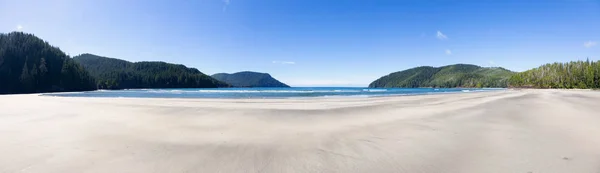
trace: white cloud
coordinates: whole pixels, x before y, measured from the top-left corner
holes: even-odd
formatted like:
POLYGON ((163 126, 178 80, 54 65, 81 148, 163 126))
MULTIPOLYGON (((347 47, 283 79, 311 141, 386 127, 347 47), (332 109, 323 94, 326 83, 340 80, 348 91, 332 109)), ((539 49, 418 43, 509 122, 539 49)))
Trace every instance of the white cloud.
POLYGON ((446 49, 445 52, 445 54, 450 55, 452 55, 452 51, 450 49, 446 49))
POLYGON ((441 40, 445 40, 449 38, 440 31, 437 31, 436 37, 441 40))
POLYGON ((296 63, 292 61, 291 61, 272 61, 273 64, 281 64, 292 65, 296 63))
POLYGON ((224 2, 223 11, 226 11, 227 6, 230 4, 230 0, 221 0, 224 2))
POLYGON ((23 26, 21 25, 17 25, 16 29, 17 27, 17 31, 21 31, 23 28, 23 26))
POLYGON ((490 60, 488 63, 489 63, 489 65, 493 67, 497 65, 496 64, 495 62, 490 60))
POLYGON ((597 42, 591 41, 586 41, 588 42, 584 42, 583 46, 587 48, 589 48, 593 47, 597 45, 597 42))

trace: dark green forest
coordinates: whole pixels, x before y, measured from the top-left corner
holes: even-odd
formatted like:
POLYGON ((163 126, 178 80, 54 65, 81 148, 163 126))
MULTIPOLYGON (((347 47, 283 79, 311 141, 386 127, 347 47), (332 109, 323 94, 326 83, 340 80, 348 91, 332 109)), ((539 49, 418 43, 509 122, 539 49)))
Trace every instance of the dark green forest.
POLYGON ((482 67, 474 65, 464 64, 457 64, 440 67, 423 66, 410 69, 389 74, 376 80, 369 85, 369 87, 376 88, 388 88, 397 87, 406 88, 429 87, 443 88, 464 87, 508 87, 508 80, 514 73, 514 72, 498 67, 482 67))
POLYGON ((173 64, 162 62, 136 62, 134 63, 123 60, 98 56, 90 54, 83 54, 72 58, 79 63, 95 77, 98 89, 124 89, 147 88, 205 88, 228 87, 228 84, 218 81, 194 68, 188 68, 183 65, 173 64))
MULTIPOLYGON (((290 87, 265 73, 249 72, 242 72, 231 74, 221 73, 210 76, 204 74, 198 70, 181 65, 162 62, 130 62, 123 60, 98 56, 90 54, 84 54, 71 58, 58 48, 33 35, 20 32, 14 32, 6 34, 0 34, 0 94, 78 91, 85 91, 99 89, 156 88, 192 88, 237 87, 290 87)), ((455 87, 505 87, 528 88, 600 88, 600 61, 594 62, 589 60, 547 64, 527 71, 516 73, 500 67, 483 67, 466 64, 458 64, 439 67, 422 66, 389 74, 378 79, 371 83, 368 87, 403 87, 407 88, 426 87, 450 88, 455 87)))
POLYGON ((509 83, 509 87, 526 88, 578 88, 582 89, 593 88, 600 88, 600 61, 593 62, 588 60, 586 61, 575 61, 564 63, 558 63, 546 64, 539 67, 524 72, 518 73, 510 78, 509 83))
POLYGON ((234 87, 289 87, 289 86, 277 80, 267 73, 262 73, 246 71, 244 72, 240 72, 231 74, 223 73, 218 73, 211 76, 220 81, 222 81, 231 85, 234 87))
POLYGON ((0 94, 34 93, 43 92, 76 91, 96 90, 95 80, 83 68, 58 48, 52 46, 48 43, 31 34, 19 32, 13 32, 6 34, 0 33, 0 94))

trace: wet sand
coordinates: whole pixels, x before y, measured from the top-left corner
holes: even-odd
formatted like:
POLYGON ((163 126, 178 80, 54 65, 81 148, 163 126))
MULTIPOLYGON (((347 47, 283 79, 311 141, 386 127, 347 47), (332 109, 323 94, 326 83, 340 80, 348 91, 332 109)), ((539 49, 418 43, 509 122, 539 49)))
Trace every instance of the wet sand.
POLYGON ((577 90, 509 90, 479 93, 365 98, 258 99, 150 99, 118 98, 71 98, 30 95, 0 95, 0 172, 138 172, 142 173, 157 172, 371 172, 441 173, 489 172, 546 173, 593 173, 600 172, 600 92, 577 90))

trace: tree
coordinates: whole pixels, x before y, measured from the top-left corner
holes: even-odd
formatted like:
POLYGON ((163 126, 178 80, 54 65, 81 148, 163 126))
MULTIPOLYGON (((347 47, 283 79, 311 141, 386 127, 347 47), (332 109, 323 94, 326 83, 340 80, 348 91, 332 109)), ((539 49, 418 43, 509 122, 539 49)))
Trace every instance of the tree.
POLYGON ((27 66, 27 64, 26 62, 23 66, 21 74, 20 79, 22 90, 27 91, 29 91, 32 87, 31 75, 29 74, 29 70, 27 66))
MULTIPOLYGON (((95 86, 93 82, 93 78, 90 78, 86 71, 80 68, 75 68, 65 73, 61 73, 62 67, 65 62, 71 58, 59 49, 38 38, 31 34, 27 34, 20 32, 13 32, 6 34, 0 34, 0 72, 0 94, 26 93, 41 92, 72 91, 94 90, 95 86), (68 76, 80 82, 66 84, 60 83, 68 76)), ((70 66, 79 67, 78 63, 70 66)))
POLYGON ((560 63, 546 64, 530 70, 516 74, 509 80, 509 85, 513 87, 523 87, 546 88, 600 88, 600 62, 592 62, 587 60, 585 61, 575 61, 564 63, 560 63))
POLYGON ((446 88, 459 87, 507 87, 508 79, 515 73, 504 68, 490 67, 482 67, 474 65, 464 64, 456 64, 440 67, 432 67, 426 66, 414 68, 389 74, 378 79, 372 82, 368 87, 407 87, 411 88, 420 87, 442 87, 446 88))
POLYGON ((171 64, 163 62, 138 62, 134 63, 118 59, 110 58, 89 54, 82 54, 72 59, 82 65, 96 80, 96 84, 99 89, 113 89, 136 88, 205 88, 226 87, 228 85, 202 73, 196 69, 187 67, 182 65, 171 64))
POLYGON ((44 77, 48 71, 47 66, 46 68, 46 63, 45 58, 41 58, 40 63, 39 70, 41 78, 42 77, 44 77))

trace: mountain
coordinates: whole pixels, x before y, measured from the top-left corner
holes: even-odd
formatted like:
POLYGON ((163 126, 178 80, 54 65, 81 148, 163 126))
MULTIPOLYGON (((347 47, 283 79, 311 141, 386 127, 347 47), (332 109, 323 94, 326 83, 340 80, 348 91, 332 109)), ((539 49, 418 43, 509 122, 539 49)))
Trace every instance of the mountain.
POLYGON ((14 32, 6 34, 0 33, 0 94, 34 93, 43 92, 81 91, 92 90, 96 89, 95 82, 93 78, 78 64, 58 48, 52 46, 43 40, 33 35, 20 32, 14 32))
POLYGON ((255 72, 245 71, 231 74, 223 73, 218 73, 211 76, 218 80, 229 84, 235 87, 291 87, 275 79, 267 73, 261 73, 255 72))
POLYGON ((509 87, 530 88, 579 88, 583 89, 590 88, 600 88, 600 61, 592 62, 588 61, 575 61, 564 63, 558 63, 546 64, 539 67, 516 74, 509 79, 509 87))
POLYGON ((506 69, 498 67, 482 67, 474 65, 464 64, 457 64, 440 67, 422 66, 389 74, 378 79, 371 83, 368 87, 375 88, 383 88, 400 87, 405 88, 428 87, 441 87, 445 88, 460 87, 507 87, 507 80, 515 73, 506 69))
POLYGON ((142 88, 205 88, 226 87, 230 85, 216 80, 194 68, 188 68, 183 65, 172 64, 163 62, 131 62, 114 58, 110 58, 89 54, 83 54, 72 58, 77 62, 81 64, 85 69, 89 71, 92 76, 96 78, 98 89, 119 89, 142 88))

